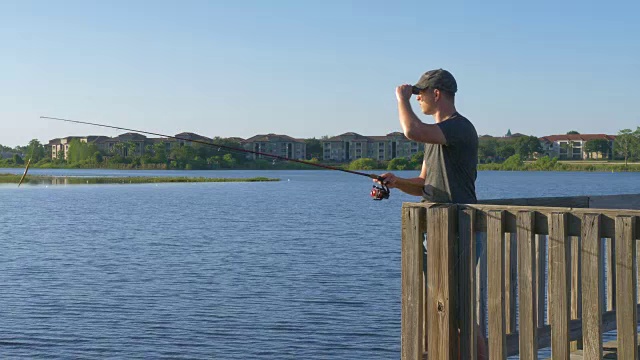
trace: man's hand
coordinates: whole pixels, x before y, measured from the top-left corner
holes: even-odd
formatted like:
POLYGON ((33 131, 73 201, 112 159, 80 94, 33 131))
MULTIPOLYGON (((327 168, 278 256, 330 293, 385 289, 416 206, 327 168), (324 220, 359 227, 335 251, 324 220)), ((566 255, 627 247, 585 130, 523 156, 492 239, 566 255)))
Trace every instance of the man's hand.
MULTIPOLYGON (((394 188, 396 187, 396 183, 398 178, 392 173, 386 173, 379 176, 384 179, 382 183, 382 184, 390 188, 394 188)), ((377 183, 381 183, 379 180, 375 179, 373 181, 377 183)))
POLYGON ((403 84, 405 85, 401 85, 396 88, 396 92, 397 100, 399 101, 408 100, 411 98, 412 94, 412 87, 414 86, 407 84, 403 84))

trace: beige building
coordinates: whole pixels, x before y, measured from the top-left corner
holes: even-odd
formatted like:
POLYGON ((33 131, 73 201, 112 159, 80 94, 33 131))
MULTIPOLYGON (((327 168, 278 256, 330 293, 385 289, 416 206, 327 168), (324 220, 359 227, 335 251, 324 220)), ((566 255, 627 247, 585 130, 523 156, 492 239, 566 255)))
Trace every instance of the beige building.
POLYGON ((581 160, 589 158, 600 158, 612 155, 613 144, 615 140, 616 136, 603 134, 568 134, 564 135, 552 135, 539 138, 543 149, 544 154, 550 157, 555 157, 561 160, 581 160), (607 153, 603 154, 594 153, 590 154, 584 150, 587 142, 593 140, 603 140, 607 141, 609 145, 607 153))
POLYGON ((90 143, 95 143, 100 150, 105 150, 105 141, 111 138, 104 136, 87 136, 83 137, 79 136, 69 136, 69 137, 53 139, 45 146, 50 152, 52 159, 62 159, 67 160, 67 156, 69 148, 69 144, 75 139, 81 142, 90 143))
MULTIPOLYGON (((306 144, 303 139, 296 139, 287 135, 269 134, 264 135, 256 135, 240 142, 244 149, 252 151, 294 159, 306 159, 306 144)), ((253 154, 247 154, 247 158, 254 159, 263 158, 263 155, 253 154)))
POLYGON ((369 158, 377 160, 390 160, 396 158, 409 158, 415 154, 424 150, 420 143, 407 139, 402 132, 393 132, 383 136, 365 136, 352 132, 348 132, 322 141, 323 149, 323 160, 328 161, 347 162, 361 158, 369 158))

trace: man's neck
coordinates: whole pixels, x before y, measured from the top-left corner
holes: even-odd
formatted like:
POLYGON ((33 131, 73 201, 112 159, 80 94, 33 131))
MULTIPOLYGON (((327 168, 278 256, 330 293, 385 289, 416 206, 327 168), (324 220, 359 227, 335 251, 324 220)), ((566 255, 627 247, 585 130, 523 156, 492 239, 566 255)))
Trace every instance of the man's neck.
POLYGON ((444 106, 436 111, 433 115, 434 118, 436 123, 439 123, 445 121, 450 118, 457 112, 455 107, 456 106, 452 104, 448 106, 444 106))

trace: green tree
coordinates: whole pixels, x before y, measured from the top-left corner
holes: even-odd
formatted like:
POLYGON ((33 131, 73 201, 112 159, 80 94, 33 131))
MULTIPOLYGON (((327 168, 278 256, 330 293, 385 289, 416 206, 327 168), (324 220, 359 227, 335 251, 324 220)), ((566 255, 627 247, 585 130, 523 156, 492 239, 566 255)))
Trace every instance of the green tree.
POLYGON ((404 170, 408 168, 409 162, 406 158, 395 158, 391 160, 390 160, 387 167, 387 170, 404 170))
POLYGON ((225 167, 231 169, 236 167, 237 161, 232 155, 233 154, 225 154, 222 158, 223 163, 225 167))
POLYGON ((29 143, 25 150, 25 155, 29 157, 32 161, 32 162, 36 162, 46 157, 44 146, 36 139, 32 139, 29 143))
POLYGON ((480 138, 478 145, 478 157, 481 162, 487 162, 491 159, 495 158, 497 154, 498 145, 498 141, 494 138, 480 138))
POLYGON ((519 170, 523 169, 524 165, 524 163, 520 155, 516 154, 506 159, 502 165, 502 169, 505 170, 519 170))
POLYGON ((572 130, 570 132, 569 130, 566 134, 568 135, 575 134, 580 134, 578 131, 572 130))
POLYGON ((16 154, 13 155, 12 160, 13 158, 13 163, 17 165, 21 165, 24 164, 24 161, 20 155, 16 153, 16 154))
POLYGON ((506 159, 512 156, 516 153, 516 151, 512 143, 510 142, 500 142, 496 150, 496 154, 501 158, 506 159))
MULTIPOLYGON (((629 129, 620 130, 615 140, 614 145, 615 152, 624 158, 626 167, 628 164, 628 158, 634 154, 638 145, 638 137, 629 129)), ((638 132, 638 130, 635 131, 638 132)))
POLYGON ((151 151, 153 155, 152 161, 156 163, 167 163, 167 144, 169 143, 163 142, 158 142, 153 145, 151 151))
POLYGON ((348 168, 351 170, 369 170, 376 169, 378 165, 376 161, 374 159, 368 158, 361 158, 353 161, 349 164, 348 168))
POLYGON ((410 164, 407 166, 411 169, 421 169, 424 159, 424 153, 425 152, 421 151, 416 153, 411 157, 410 164))
POLYGON ((592 153, 597 153, 601 157, 608 157, 610 150, 610 145, 608 140, 604 139, 596 139, 592 140, 588 140, 584 146, 584 150, 588 155, 590 159, 592 153))
POLYGON ((528 159, 532 157, 536 153, 542 153, 542 147, 538 138, 534 136, 522 136, 516 140, 514 145, 516 153, 523 159, 528 159))
POLYGON ((316 158, 321 158, 323 153, 323 149, 322 142, 314 137, 314 138, 309 139, 305 139, 304 141, 306 145, 306 151, 307 159, 316 158))

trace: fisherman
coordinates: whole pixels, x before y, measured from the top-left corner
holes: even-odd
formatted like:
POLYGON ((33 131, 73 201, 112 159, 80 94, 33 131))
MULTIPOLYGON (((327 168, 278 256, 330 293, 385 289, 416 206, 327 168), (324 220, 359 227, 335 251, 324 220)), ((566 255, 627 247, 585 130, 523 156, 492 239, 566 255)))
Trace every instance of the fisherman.
POLYGON ((381 174, 388 188, 396 188, 411 195, 422 196, 425 201, 447 203, 476 204, 475 181, 477 176, 478 138, 475 128, 469 120, 457 112, 455 105, 456 81, 450 72, 442 69, 426 71, 415 85, 401 85, 396 88, 396 95, 398 102, 399 119, 405 136, 411 140, 425 144, 423 165, 419 177, 406 179, 398 177, 392 173, 381 174), (424 124, 411 109, 410 98, 414 93, 423 114, 434 116, 435 124, 424 124))
MULTIPOLYGON (((411 195, 422 196, 423 201, 446 203, 473 204, 477 202, 475 184, 477 175, 478 137, 474 125, 457 111, 455 105, 455 95, 458 89, 456 80, 448 70, 436 69, 425 72, 415 85, 404 84, 396 87, 396 95, 398 103, 399 120, 405 136, 409 139, 424 144, 424 158, 420 176, 413 178, 401 178, 392 173, 380 174, 385 185, 390 188, 396 188, 411 195), (423 114, 433 116, 435 124, 424 124, 413 111, 410 100, 412 94, 416 95, 416 99, 423 114)), ((486 347, 483 335, 478 336, 478 359, 486 359, 486 347)), ((477 253, 481 253, 479 247, 477 253)))

